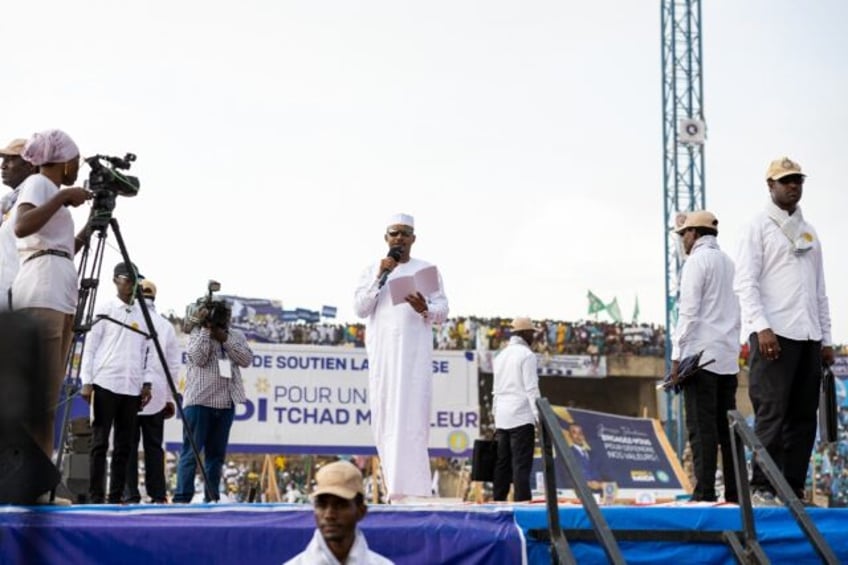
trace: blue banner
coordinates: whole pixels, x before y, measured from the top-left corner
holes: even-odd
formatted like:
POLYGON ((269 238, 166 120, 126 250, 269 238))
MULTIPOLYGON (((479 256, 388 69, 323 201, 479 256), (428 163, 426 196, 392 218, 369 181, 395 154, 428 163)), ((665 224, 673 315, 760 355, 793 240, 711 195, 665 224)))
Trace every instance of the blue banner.
POLYGON ((331 306, 326 306, 326 305, 322 307, 321 315, 326 318, 335 318, 337 313, 337 307, 331 306))
MULTIPOLYGON (((686 477, 658 421, 646 418, 635 418, 584 410, 554 406, 554 410, 566 441, 580 465, 590 489, 597 492, 606 491, 605 495, 620 499, 637 500, 648 500, 671 499, 690 490, 686 477)), ((557 489, 573 489, 573 484, 567 477, 562 463, 556 461, 557 489)), ((534 461, 537 491, 543 490, 541 457, 534 461)))

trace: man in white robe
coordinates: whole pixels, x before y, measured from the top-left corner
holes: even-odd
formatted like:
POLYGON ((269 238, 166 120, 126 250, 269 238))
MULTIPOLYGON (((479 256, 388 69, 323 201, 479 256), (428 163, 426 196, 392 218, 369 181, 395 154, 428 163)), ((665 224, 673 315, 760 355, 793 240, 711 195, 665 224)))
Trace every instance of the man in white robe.
POLYGON ((413 216, 398 214, 389 219, 384 238, 389 247, 389 256, 369 266, 362 274, 355 293, 355 312, 359 317, 367 319, 365 341, 369 365, 369 399, 371 410, 371 421, 389 500, 397 502, 407 497, 426 497, 431 495, 430 461, 428 451, 432 386, 432 358, 433 340, 432 325, 442 323, 448 316, 448 303, 439 274, 438 289, 424 296, 419 292, 407 295, 404 302, 393 304, 388 285, 394 278, 413 275, 431 264, 410 257, 410 250, 415 240, 413 216))

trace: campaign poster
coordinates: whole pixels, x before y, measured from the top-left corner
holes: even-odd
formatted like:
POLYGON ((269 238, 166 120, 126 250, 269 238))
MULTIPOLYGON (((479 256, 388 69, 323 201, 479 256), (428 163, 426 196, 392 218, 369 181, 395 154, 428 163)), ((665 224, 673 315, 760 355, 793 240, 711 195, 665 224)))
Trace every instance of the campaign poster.
MULTIPOLYGON (((581 468, 590 490, 621 501, 650 502, 672 500, 691 491, 691 486, 658 420, 623 416, 579 409, 553 406, 563 436, 581 468)), ((567 477, 564 464, 557 460, 554 453, 558 496, 576 499, 572 481, 567 477)), ((544 493, 541 455, 538 451, 534 466, 535 491, 544 493)))

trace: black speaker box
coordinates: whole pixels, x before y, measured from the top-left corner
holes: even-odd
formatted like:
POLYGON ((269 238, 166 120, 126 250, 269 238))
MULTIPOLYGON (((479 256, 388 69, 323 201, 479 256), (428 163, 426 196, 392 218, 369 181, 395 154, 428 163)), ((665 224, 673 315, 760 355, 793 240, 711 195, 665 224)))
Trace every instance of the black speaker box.
POLYGON ((48 457, 44 454, 26 430, 43 426, 48 408, 45 391, 49 381, 48 368, 41 344, 41 326, 37 321, 22 313, 0 312, 0 503, 23 504, 33 504, 38 496, 55 488, 60 480, 60 474, 48 457))
POLYGON ((60 481, 60 473, 49 459, 21 426, 4 425, 0 427, 0 504, 33 504, 40 495, 54 489, 60 481))

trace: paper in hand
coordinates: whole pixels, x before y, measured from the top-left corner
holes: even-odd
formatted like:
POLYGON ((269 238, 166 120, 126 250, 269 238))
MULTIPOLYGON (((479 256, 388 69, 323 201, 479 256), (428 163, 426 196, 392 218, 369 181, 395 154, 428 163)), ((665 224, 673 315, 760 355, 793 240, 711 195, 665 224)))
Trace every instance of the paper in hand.
POLYGON ((407 296, 419 292, 425 297, 439 289, 438 269, 432 265, 418 271, 413 275, 398 277, 389 279, 387 283, 392 300, 393 305, 404 303, 407 296))

